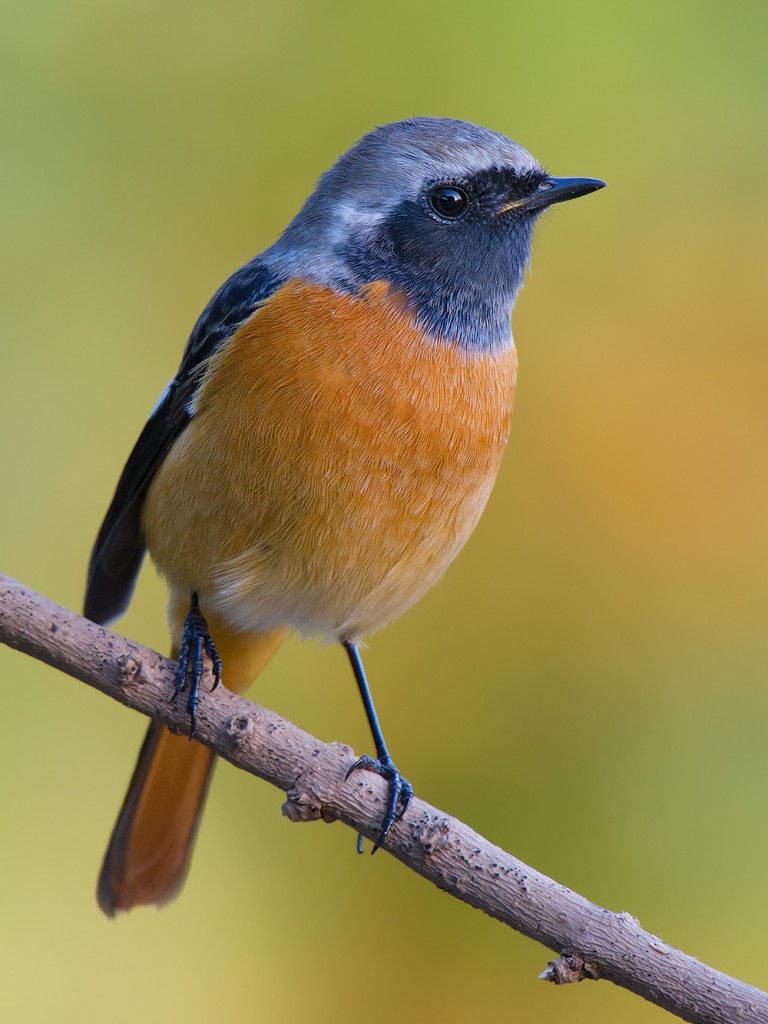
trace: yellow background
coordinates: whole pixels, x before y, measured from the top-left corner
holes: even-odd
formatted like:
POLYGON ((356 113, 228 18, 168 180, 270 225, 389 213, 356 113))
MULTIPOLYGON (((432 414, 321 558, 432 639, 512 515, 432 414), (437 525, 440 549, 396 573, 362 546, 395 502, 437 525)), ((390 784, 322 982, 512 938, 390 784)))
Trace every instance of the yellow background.
MULTIPOLYGON (((0 568, 70 607, 79 608, 90 546, 129 448, 179 359, 189 328, 213 291, 232 270, 272 241, 334 158, 374 124, 418 114, 460 116, 505 132, 524 144, 555 174, 603 177, 609 190, 553 210, 538 229, 532 268, 513 321, 521 362, 518 406, 502 475, 482 524, 447 578, 403 619, 372 639, 366 663, 389 745, 419 794, 601 905, 634 913, 645 927, 718 968, 768 987, 763 930, 768 909, 767 472, 768 403, 765 4, 703 2, 361 3, 42 0, 2 6, 0 32, 1 146, 0 345, 0 568)), ((355 857, 353 834, 339 826, 296 827, 280 817, 281 794, 225 765, 217 772, 188 885, 175 905, 109 922, 97 912, 93 891, 99 863, 145 724, 137 715, 26 658, 1 649, 0 1017, 10 1022, 211 1022, 496 1021, 640 1024, 670 1018, 607 982, 556 989, 536 980, 549 952, 436 891, 386 856, 355 857)), ((352 677, 339 650, 295 643, 279 656, 251 696, 325 739, 371 747, 352 677)), ((165 650, 164 588, 147 568, 121 632, 165 650)))

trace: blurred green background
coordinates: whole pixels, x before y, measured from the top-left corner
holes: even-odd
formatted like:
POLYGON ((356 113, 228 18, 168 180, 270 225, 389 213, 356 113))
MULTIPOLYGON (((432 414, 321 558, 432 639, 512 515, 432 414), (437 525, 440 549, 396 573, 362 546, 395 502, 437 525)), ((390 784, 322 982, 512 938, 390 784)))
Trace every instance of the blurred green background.
MULTIPOLYGON (((0 24, 2 245, 0 331, 2 348, 0 568, 72 608, 80 607, 88 551, 125 459, 203 304, 232 270, 272 241, 334 158, 374 124, 418 114, 466 117, 522 141, 553 173, 603 177, 609 190, 553 211, 539 227, 531 273, 513 319, 521 364, 517 411, 501 478, 480 528, 444 581, 404 618, 371 640, 367 663, 390 748, 420 794, 597 903, 636 914, 646 928, 719 968, 765 988, 766 859, 768 521, 766 287, 766 5, 700 2, 390 3, 70 1, 4 2, 0 24)), ((558 989, 535 980, 549 953, 433 889, 386 856, 355 857, 353 834, 341 827, 296 827, 280 817, 281 794, 225 765, 217 772, 188 885, 175 905, 107 922, 94 904, 96 871, 146 724, 138 715, 4 647, 1 733, 0 1016, 14 1022, 379 1021, 653 1022, 665 1014, 606 983, 558 989)), ((325 739, 370 748, 352 677, 339 650, 293 643, 276 659, 251 696, 325 739)), ((165 651, 164 588, 148 567, 120 631, 165 651)))

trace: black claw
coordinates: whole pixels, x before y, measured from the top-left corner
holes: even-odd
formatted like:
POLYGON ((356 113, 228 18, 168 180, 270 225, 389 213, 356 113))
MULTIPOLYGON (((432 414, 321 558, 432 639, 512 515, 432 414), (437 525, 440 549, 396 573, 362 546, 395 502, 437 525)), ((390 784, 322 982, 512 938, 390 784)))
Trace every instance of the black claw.
POLYGON ((195 735, 200 685, 204 672, 203 652, 205 651, 212 664, 214 680, 211 690, 215 689, 221 681, 222 663, 213 640, 208 632, 207 622, 200 611, 197 593, 193 593, 190 610, 185 620, 180 648, 175 687, 169 702, 175 702, 181 693, 188 688, 187 708, 190 719, 190 740, 195 735))
MULTIPOLYGON (((362 755, 350 768, 345 775, 347 780, 355 770, 362 769, 372 771, 389 781, 389 798, 387 806, 387 810, 382 823, 382 827, 371 852, 375 853, 385 840, 392 826, 404 816, 413 797, 414 793, 412 786, 401 774, 389 757, 376 760, 367 755, 362 755)), ((362 837, 358 836, 358 852, 362 852, 362 837)))
POLYGON ((211 691, 215 690, 221 682, 223 665, 212 637, 206 633, 205 640, 205 649, 208 656, 211 661, 214 679, 211 687, 211 691))

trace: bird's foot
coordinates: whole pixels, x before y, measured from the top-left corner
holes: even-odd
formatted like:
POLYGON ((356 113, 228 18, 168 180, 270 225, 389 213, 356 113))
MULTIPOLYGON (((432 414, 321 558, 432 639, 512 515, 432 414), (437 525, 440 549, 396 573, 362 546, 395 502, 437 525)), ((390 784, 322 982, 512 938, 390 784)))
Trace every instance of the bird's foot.
MULTIPOLYGON (((412 786, 400 773, 389 756, 385 755, 377 760, 367 755, 363 755, 348 770, 345 778, 348 779, 352 773, 359 769, 373 771, 389 782, 389 796, 386 813, 378 836, 371 852, 375 853, 380 847, 386 838, 393 824, 403 817, 413 797, 414 793, 412 786)), ((358 852, 362 852, 362 837, 358 835, 358 852)))
POLYGON ((222 672, 222 663, 213 640, 209 633, 206 620, 200 611, 198 596, 193 593, 190 610, 185 620, 180 648, 175 688, 170 700, 174 704, 181 693, 188 690, 187 707, 191 723, 190 740, 195 734, 200 685, 204 673, 203 652, 206 653, 211 662, 214 679, 212 690, 220 684, 222 672))

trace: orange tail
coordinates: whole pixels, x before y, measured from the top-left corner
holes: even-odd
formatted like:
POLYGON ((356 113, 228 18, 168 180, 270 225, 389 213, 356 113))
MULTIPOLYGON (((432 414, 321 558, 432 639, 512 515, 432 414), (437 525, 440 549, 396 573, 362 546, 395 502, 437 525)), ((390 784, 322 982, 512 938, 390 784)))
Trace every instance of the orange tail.
MULTIPOLYGON (((139 905, 164 905, 178 893, 187 873, 192 849, 215 759, 210 749, 171 732, 159 722, 153 721, 149 728, 106 852, 98 883, 97 896, 99 905, 107 917, 139 905)), ((223 680, 228 689, 242 693, 263 668, 284 639, 285 630, 280 629, 264 634, 247 636, 236 634, 209 621, 209 627, 223 662, 223 680)))

